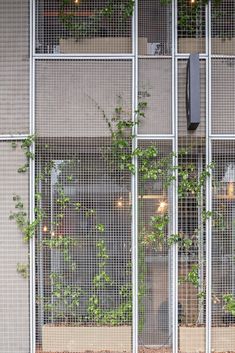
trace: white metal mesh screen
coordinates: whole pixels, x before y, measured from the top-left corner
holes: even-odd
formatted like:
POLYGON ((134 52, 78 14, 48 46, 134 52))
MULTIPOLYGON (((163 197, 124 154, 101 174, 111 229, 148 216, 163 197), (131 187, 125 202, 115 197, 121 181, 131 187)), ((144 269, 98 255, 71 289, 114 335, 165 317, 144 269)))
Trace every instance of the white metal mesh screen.
POLYGON ((139 43, 139 55, 149 55, 153 56, 162 55, 170 55, 171 53, 171 5, 164 4, 159 0, 156 1, 152 0, 139 0, 138 3, 138 21, 139 43))
POLYGON ((130 118, 131 114, 131 92, 132 72, 131 61, 116 60, 112 61, 79 61, 73 60, 51 61, 37 61, 36 70, 36 128, 38 136, 65 137, 84 137, 88 136, 92 137, 109 136, 110 134, 107 123, 107 118, 111 120, 117 108, 123 107, 126 116, 130 118))
POLYGON ((234 260, 234 199, 235 153, 235 141, 218 141, 216 140, 212 142, 212 158, 215 163, 215 169, 213 175, 213 188, 212 201, 213 205, 212 226, 212 349, 217 352, 235 351, 234 311, 235 293, 234 281, 235 277, 234 273, 235 269, 234 260))
POLYGON ((178 42, 178 53, 191 53, 195 52, 204 53, 206 48, 205 47, 205 33, 206 29, 205 10, 205 1, 193 1, 177 0, 177 20, 178 42))
POLYGON ((139 133, 145 134, 149 133, 162 134, 170 134, 172 131, 172 119, 171 115, 172 109, 171 110, 172 102, 172 64, 170 59, 139 59, 139 102, 146 102, 146 108, 144 109, 145 117, 139 127, 139 133))
POLYGON ((198 351, 205 352, 205 306, 206 286, 204 277, 206 265, 205 250, 205 226, 204 221, 205 205, 204 194, 205 196, 206 180, 202 183, 203 174, 206 169, 205 162, 205 139, 201 138, 180 138, 179 143, 178 164, 178 234, 180 241, 178 244, 178 254, 179 258, 178 267, 178 313, 179 335, 179 352, 185 353, 198 351))
POLYGON ((45 214, 41 226, 38 230, 37 257, 37 343, 39 352, 62 352, 109 351, 116 352, 131 351, 132 313, 131 254, 131 233, 130 174, 121 169, 122 161, 114 143, 114 131, 118 131, 118 123, 131 120, 131 62, 118 60, 92 61, 61 60, 63 61, 37 61, 36 74, 36 131, 40 138, 37 146, 37 187, 41 197, 41 208, 45 214))
MULTIPOLYGON (((215 167, 207 169, 206 160, 206 122, 207 93, 211 95, 211 118, 212 134, 234 134, 234 104, 235 4, 233 0, 211 1, 211 31, 206 26, 206 0, 177 0, 177 23, 172 33, 172 6, 169 0, 138 0, 138 32, 139 78, 132 77, 136 59, 71 59, 67 56, 48 60, 44 54, 91 54, 132 54, 132 19, 134 0, 34 0, 8 0, 0 3, 0 135, 22 134, 29 132, 29 54, 32 41, 29 35, 30 4, 35 10, 35 50, 38 55, 31 74, 35 84, 35 100, 32 105, 36 120, 36 175, 35 215, 41 214, 42 220, 36 230, 36 286, 35 309, 36 347, 36 353, 131 352, 132 346, 132 250, 131 209, 131 163, 125 164, 125 156, 130 156, 132 137, 125 133, 135 126, 140 134, 172 134, 172 92, 177 88, 178 125, 178 155, 172 154, 172 141, 163 140, 140 141, 139 146, 144 149, 153 147, 146 173, 155 172, 159 174, 144 178, 141 168, 144 164, 140 151, 135 156, 139 157, 138 190, 138 273, 139 277, 138 300, 139 307, 138 342, 140 353, 168 353, 172 351, 174 305, 178 306, 179 353, 205 352, 206 297, 206 245, 205 220, 212 218, 212 351, 216 353, 235 352, 235 289, 234 256, 235 140, 212 140, 212 157, 215 167), (186 60, 178 58, 176 73, 177 87, 172 80, 172 36, 177 34, 178 53, 206 52, 206 30, 211 36, 212 57, 211 64, 211 92, 206 92, 206 59, 201 61, 201 122, 196 131, 187 131, 186 104, 186 60), (173 299, 172 248, 178 243, 178 303, 173 299), (145 115, 138 127, 130 122, 133 116, 132 104, 135 88, 131 85, 138 80, 139 116, 145 115), (212 189, 212 212, 205 212, 205 180, 213 172, 212 189), (178 215, 173 208, 173 179, 168 180, 174 169, 178 171, 178 215), (178 157, 178 165, 172 169, 172 156, 178 157), (116 134, 123 124, 127 124, 122 136, 116 134), (172 233, 173 224, 178 219, 177 235, 172 233)), ((28 166, 25 161, 23 142, 1 140, 0 145, 0 218, 1 222, 0 279, 0 353, 25 353, 29 351, 29 259, 28 243, 24 244, 22 230, 28 227, 28 166)))
POLYGON ((187 125, 186 102, 187 61, 183 60, 178 60, 178 67, 178 163, 177 169, 178 177, 178 188, 177 192, 178 202, 178 282, 178 316, 179 352, 183 353, 196 352, 205 352, 205 298, 206 294, 205 273, 206 264, 205 251, 205 204, 206 178, 204 173, 210 171, 206 165, 206 142, 205 138, 206 128, 206 84, 205 61, 200 61, 200 117, 201 121, 196 130, 188 130, 187 125))
POLYGON ((153 140, 146 142, 140 140, 139 147, 143 149, 155 147, 156 154, 149 166, 149 170, 156 168, 161 172, 157 178, 146 178, 146 175, 142 172, 142 168, 144 161, 139 160, 139 181, 138 188, 139 218, 138 222, 139 232, 138 258, 139 276, 139 319, 138 323, 139 337, 139 352, 143 353, 152 350, 155 352, 171 352, 172 339, 171 294, 171 260, 170 256, 171 248, 168 243, 168 239, 172 233, 172 185, 167 185, 167 180, 170 175, 170 171, 172 166, 172 145, 171 141, 156 141, 153 140))
POLYGON ((118 168, 118 158, 110 150, 110 139, 47 138, 38 141, 37 150, 37 188, 41 195, 41 207, 44 214, 43 221, 38 230, 37 243, 37 341, 39 352, 53 352, 114 351, 119 352, 131 350, 132 300, 131 269, 131 233, 130 176, 118 168))
POLYGON ((212 20, 211 33, 212 37, 211 44, 213 54, 222 55, 235 55, 235 14, 235 4, 233 0, 221 0, 217 5, 215 1, 212 1, 212 20))
POLYGON ((235 132, 235 121, 234 117, 235 105, 234 95, 235 87, 235 59, 232 58, 222 59, 213 59, 211 67, 211 112, 212 116, 211 121, 212 129, 212 133, 217 134, 231 134, 235 132))
POLYGON ((29 44, 28 40, 29 36, 29 0, 10 0, 8 1, 1 1, 0 6, 0 80, 1 84, 0 93, 0 134, 6 134, 27 133, 28 129, 29 113, 29 44))
POLYGON ((28 173, 19 173, 18 169, 25 164, 25 157, 19 143, 15 141, 0 141, 0 220, 1 224, 0 241, 0 306, 1 319, 0 322, 0 353, 16 353, 14 352, 24 353, 29 351, 29 316, 28 283, 29 279, 28 256, 28 244, 23 242, 23 236, 17 225, 19 221, 22 210, 22 204, 24 204, 24 211, 27 212, 28 198, 28 173), (9 218, 12 214, 19 215, 11 220, 9 218))
POLYGON ((134 2, 129 0, 113 1, 108 1, 104 0, 100 1, 68 0, 60 0, 44 1, 36 1, 36 13, 37 17, 36 28, 36 51, 39 53, 100 53, 129 53, 132 51, 131 28, 131 21, 133 10, 134 2))

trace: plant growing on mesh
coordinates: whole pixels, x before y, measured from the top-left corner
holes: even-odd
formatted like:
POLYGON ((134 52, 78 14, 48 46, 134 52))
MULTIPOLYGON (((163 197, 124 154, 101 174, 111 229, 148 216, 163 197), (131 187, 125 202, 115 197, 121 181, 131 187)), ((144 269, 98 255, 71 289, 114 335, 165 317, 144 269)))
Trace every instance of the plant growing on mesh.
MULTIPOLYGON (((177 21, 179 37, 191 37, 189 38, 198 37, 205 37, 206 15, 205 7, 209 4, 209 0, 194 0, 196 1, 177 0, 177 7, 178 10, 177 15, 177 21)), ((214 11, 213 16, 217 17, 221 15, 222 9, 220 9, 220 4, 221 6, 223 0, 211 0, 214 7, 213 9, 214 11)), ((172 4, 172 0, 161 0, 161 5, 168 5, 172 4)))
MULTIPOLYGON (((157 147, 153 145, 146 147, 139 147, 131 150, 135 127, 140 124, 145 114, 146 102, 141 102, 135 114, 136 120, 134 122, 121 106, 115 109, 115 116, 109 119, 104 115, 111 133, 111 141, 106 151, 103 151, 103 158, 112 170, 116 167, 122 173, 134 174, 139 173, 141 182, 155 181, 160 179, 164 180, 163 186, 166 191, 176 180, 175 173, 178 173, 178 182, 179 198, 183 198, 190 194, 194 195, 197 202, 201 202, 201 191, 206 181, 214 167, 213 163, 205 167, 198 176, 194 164, 172 164, 173 158, 177 159, 187 154, 187 150, 181 151, 177 154, 172 153, 162 158, 157 147), (138 166, 133 162, 136 157, 139 161, 138 166)), ((102 302, 102 294, 109 288, 116 285, 106 269, 109 257, 105 241, 102 236, 96 243, 98 262, 97 271, 92 280, 93 288, 93 293, 84 292, 79 285, 66 284, 66 279, 63 279, 59 273, 51 272, 49 277, 53 288, 51 293, 53 300, 43 298, 44 303, 47 313, 57 321, 72 322, 80 324, 90 322, 100 325, 113 325, 130 324, 132 316, 132 289, 130 281, 123 283, 119 287, 118 295, 120 299, 119 305, 107 308, 102 302), (80 303, 83 296, 88 297, 87 310, 85 316, 80 314, 80 303)), ((164 247, 169 248, 175 244, 187 251, 192 247, 193 241, 181 233, 167 235, 167 229, 169 225, 169 215, 160 216, 152 215, 150 221, 148 229, 142 231, 141 240, 141 246, 154 248, 158 251, 164 247)), ((75 202, 65 192, 61 178, 57 185, 58 197, 56 201, 58 207, 54 226, 59 228, 69 205, 74 207, 77 212, 84 212, 87 217, 96 217, 96 209, 86 209, 80 201, 75 202)), ((43 240, 42 245, 50 248, 59 250, 62 254, 65 262, 69 262, 71 258, 70 252, 76 246, 80 245, 69 235, 60 235, 56 237, 51 237, 43 240)), ((29 225, 25 219, 24 207, 19 196, 15 196, 17 212, 11 216, 16 222, 23 234, 29 225)), ((194 264, 181 281, 189 283, 199 289, 199 272, 201 264, 194 264)), ((37 182, 42 181, 51 176, 52 171, 55 167, 54 162, 48 162, 43 170, 36 178, 37 182)), ((229 294, 224 296, 225 310, 233 313, 233 298, 229 294)), ((202 218, 204 222, 211 217, 216 220, 215 215, 203 209, 202 218)), ((106 229, 104 225, 96 219, 96 230, 102 235, 106 229)), ((75 179, 73 173, 66 171, 66 183, 72 183, 75 179)), ((43 212, 37 220, 37 224, 31 224, 34 231, 30 237, 34 235, 35 230, 43 220, 43 212)), ((39 202, 37 208, 41 213, 40 202, 42 197, 41 193, 36 193, 36 198, 39 202)), ((139 290, 140 302, 144 292, 143 281, 139 290)), ((205 294, 204 290, 198 293, 199 298, 204 299, 205 294)), ((61 167, 61 171, 66 170, 65 164, 61 167)))
POLYGON ((60 274, 56 272, 51 272, 49 276, 50 282, 52 289, 51 294, 49 298, 40 298, 43 304, 45 311, 53 322, 67 324, 76 323, 77 325, 80 321, 79 316, 79 308, 82 291, 80 286, 75 284, 66 284, 66 279, 60 274))

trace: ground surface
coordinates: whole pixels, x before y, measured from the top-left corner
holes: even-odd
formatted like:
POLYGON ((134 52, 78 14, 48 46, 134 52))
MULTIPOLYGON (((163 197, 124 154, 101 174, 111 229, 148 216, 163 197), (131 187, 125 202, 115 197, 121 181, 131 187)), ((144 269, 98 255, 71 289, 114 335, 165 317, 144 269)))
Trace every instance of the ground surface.
MULTIPOLYGON (((166 347, 153 348, 145 347, 139 347, 139 353, 172 353, 172 350, 166 347)), ((94 351, 78 352, 71 352, 65 351, 60 353, 128 353, 126 352, 116 352, 104 351, 100 351, 92 352, 94 351)), ((59 352, 48 352, 42 351, 42 349, 41 348, 37 348, 36 353, 57 353, 59 352)), ((227 352, 222 352, 225 353, 235 353, 235 351, 225 351, 227 352)), ((203 352, 197 352, 200 353, 205 353, 203 352)), ((214 352, 212 353, 216 353, 218 352, 214 352)))

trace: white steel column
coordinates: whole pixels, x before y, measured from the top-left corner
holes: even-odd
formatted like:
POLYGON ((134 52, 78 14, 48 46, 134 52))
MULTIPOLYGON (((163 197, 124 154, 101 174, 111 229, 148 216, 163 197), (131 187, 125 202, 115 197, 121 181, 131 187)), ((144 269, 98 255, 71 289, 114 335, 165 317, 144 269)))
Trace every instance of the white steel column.
MULTIPOLYGON (((172 3, 172 108, 172 122, 174 139, 173 140, 173 151, 177 156, 178 148, 178 106, 177 93, 178 79, 177 74, 178 74, 177 49, 177 0, 173 0, 172 3)), ((175 243, 171 250, 172 252, 172 295, 171 299, 172 305, 172 349, 173 353, 178 353, 178 245, 179 244, 175 243)), ((178 206, 177 169, 175 169, 174 174, 176 179, 173 184, 173 215, 172 213, 173 221, 173 233, 176 234, 178 233, 178 206)), ((178 162, 176 157, 174 157, 174 166, 176 166, 178 162)))
MULTIPOLYGON (((35 69, 34 56, 34 45, 35 11, 35 4, 34 0, 30 0, 30 36, 29 40, 30 48, 30 98, 30 112, 29 117, 30 135, 34 135, 35 133, 34 115, 35 101, 34 96, 35 74, 35 69)), ((35 289, 35 237, 32 237, 29 244, 30 252, 30 257, 29 261, 30 269, 30 330, 30 353, 35 353, 36 347, 35 341, 36 337, 36 329, 35 300, 36 296, 35 289)), ((29 220, 31 224, 34 221, 35 217, 35 160, 31 158, 29 168, 29 220)), ((30 148, 30 149, 33 154, 35 153, 35 147, 34 142, 30 148)))
MULTIPOLYGON (((138 353, 138 174, 137 171, 132 177, 131 190, 132 192, 132 353, 138 353)), ((132 62, 132 120, 135 121, 136 117, 136 113, 135 113, 138 108, 138 0, 136 0, 135 3, 134 12, 132 20, 132 52, 134 55, 132 62)), ((132 140, 132 150, 136 149, 138 141, 135 136, 132 140)), ((132 162, 134 163, 136 172, 138 165, 137 157, 134 157, 132 162)), ((134 126, 133 131, 133 135, 136 136, 137 134, 137 126, 134 126)))

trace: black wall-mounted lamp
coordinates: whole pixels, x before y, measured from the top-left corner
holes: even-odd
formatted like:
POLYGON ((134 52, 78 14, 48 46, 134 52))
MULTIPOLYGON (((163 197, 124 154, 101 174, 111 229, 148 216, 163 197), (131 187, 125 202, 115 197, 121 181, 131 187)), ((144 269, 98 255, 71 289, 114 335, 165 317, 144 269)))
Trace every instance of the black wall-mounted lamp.
POLYGON ((191 54, 188 60, 187 69, 187 73, 186 96, 186 100, 187 120, 187 124, 188 130, 195 130, 200 123, 200 65, 199 54, 195 53, 196 54, 191 54))

